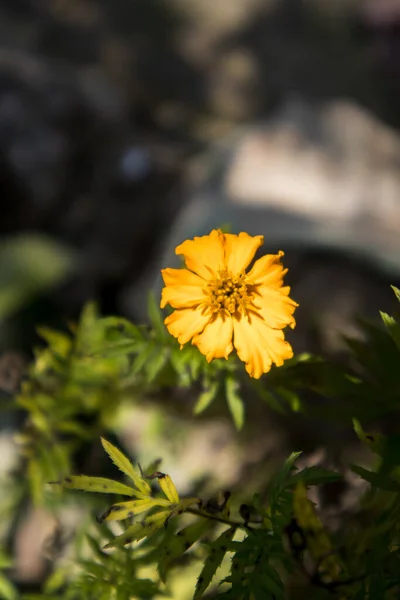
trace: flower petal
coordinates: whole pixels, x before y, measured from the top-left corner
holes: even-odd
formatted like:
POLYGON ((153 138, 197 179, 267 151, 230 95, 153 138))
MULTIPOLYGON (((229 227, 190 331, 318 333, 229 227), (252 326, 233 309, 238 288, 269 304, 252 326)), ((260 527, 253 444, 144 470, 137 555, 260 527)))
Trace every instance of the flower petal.
POLYGON ((266 285, 273 288, 280 288, 282 285, 284 276, 288 270, 283 268, 280 259, 285 254, 281 251, 277 254, 269 254, 262 257, 255 262, 252 268, 247 275, 246 280, 249 283, 257 285, 266 285))
POLYGON ((225 264, 227 269, 233 274, 239 274, 246 269, 254 257, 257 250, 264 242, 264 236, 260 235, 256 236, 252 236, 242 231, 239 235, 229 234, 225 234, 225 264))
POLYGON ((224 254, 223 235, 220 230, 214 230, 208 235, 200 237, 196 237, 192 240, 187 240, 175 248, 176 255, 183 255, 185 261, 186 267, 198 275, 208 280, 219 270, 224 267, 224 254))
POLYGON ((241 360, 246 363, 245 367, 250 376, 257 379, 270 370, 273 362, 280 367, 285 360, 291 358, 293 354, 292 348, 288 342, 284 340, 284 334, 282 330, 277 330, 269 328, 264 321, 255 316, 251 315, 248 319, 244 317, 238 319, 234 319, 233 325, 234 331, 234 345, 241 360))
POLYGON ((205 355, 208 362, 215 358, 223 358, 227 359, 233 348, 232 342, 233 328, 232 318, 227 316, 218 316, 205 327, 202 333, 198 334, 193 338, 192 343, 198 347, 201 353, 205 355))
POLYGON ((205 299, 205 295, 202 290, 206 284, 205 280, 190 271, 186 269, 163 269, 162 274, 166 287, 163 288, 160 306, 163 309, 168 303, 174 308, 187 308, 197 306, 205 299))
POLYGON ((184 268, 177 269, 169 268, 161 270, 162 277, 166 286, 174 285, 197 286, 202 287, 206 284, 205 280, 194 273, 184 268))
POLYGON ((170 334, 177 338, 180 344, 185 344, 194 336, 202 331, 209 322, 211 318, 210 314, 205 315, 203 309, 199 307, 195 308, 187 308, 176 310, 166 318, 164 322, 170 334))
POLYGON ((265 286, 261 286, 256 290, 253 302, 257 313, 265 322, 268 327, 275 329, 282 329, 288 326, 294 328, 296 323, 293 314, 298 304, 288 296, 290 288, 282 288, 279 290, 271 289, 265 286), (284 289, 284 293, 280 292, 284 289))
POLYGON ((163 289, 161 298, 160 307, 163 308, 169 303, 171 307, 179 309, 196 307, 204 301, 205 296, 202 292, 201 288, 190 286, 170 286, 163 289))

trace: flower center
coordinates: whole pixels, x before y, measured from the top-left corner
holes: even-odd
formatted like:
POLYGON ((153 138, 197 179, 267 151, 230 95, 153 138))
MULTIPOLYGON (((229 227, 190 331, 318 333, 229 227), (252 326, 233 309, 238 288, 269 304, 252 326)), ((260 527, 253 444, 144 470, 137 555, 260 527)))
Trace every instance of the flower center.
POLYGON ((225 269, 219 271, 217 277, 208 283, 205 290, 209 298, 207 304, 213 313, 218 313, 224 311, 232 314, 238 311, 246 313, 246 306, 251 302, 250 287, 245 281, 245 272, 234 276, 225 269))

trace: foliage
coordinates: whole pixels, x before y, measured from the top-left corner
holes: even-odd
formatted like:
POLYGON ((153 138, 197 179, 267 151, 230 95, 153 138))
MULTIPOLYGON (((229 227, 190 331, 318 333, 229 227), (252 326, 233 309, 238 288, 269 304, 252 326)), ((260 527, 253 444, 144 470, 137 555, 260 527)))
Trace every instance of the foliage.
POLYGON ((0 244, 0 318, 5 318, 27 304, 32 298, 63 279, 70 273, 74 266, 74 258, 69 250, 63 246, 42 236, 32 234, 16 237, 0 244))
POLYGON ((171 582, 193 566, 198 576, 191 593, 194 600, 207 597, 243 600, 296 598, 374 600, 400 597, 400 432, 397 426, 400 403, 400 321, 382 312, 384 327, 363 323, 364 340, 348 340, 352 367, 336 364, 319 357, 301 355, 272 370, 263 380, 250 383, 259 398, 279 413, 339 422, 353 428, 355 440, 370 458, 337 470, 320 465, 300 466, 304 454, 294 451, 268 481, 267 489, 222 491, 208 500, 197 493, 182 496, 169 475, 153 464, 144 469, 108 440, 115 436, 115 417, 123 402, 154 397, 166 390, 186 389, 196 398, 191 407, 195 415, 217 409, 221 400, 226 403, 238 430, 245 422, 245 392, 250 386, 241 366, 233 359, 208 362, 192 345, 182 348, 166 331, 154 299, 149 300, 149 326, 139 327, 120 317, 101 317, 93 305, 86 306, 79 322, 63 332, 40 329, 45 344, 35 351, 35 358, 15 400, 15 407, 24 414, 25 424, 19 435, 20 464, 13 476, 16 496, 8 514, 29 502, 47 506, 56 516, 68 502, 78 499, 88 515, 114 494, 115 498, 94 522, 88 518, 74 535, 72 558, 56 560, 41 593, 20 595, 12 581, 12 563, 0 553, 0 596, 7 600, 52 598, 129 600, 171 597, 171 582), (354 511, 339 514, 339 525, 331 525, 324 512, 321 492, 333 495, 336 486, 344 485, 348 473, 363 483, 354 511), (88 464, 78 458, 98 442, 99 436, 104 450, 120 473, 72 474, 88 464), (377 431, 377 424, 389 423, 391 427, 377 431), (322 400, 309 403, 310 393, 322 400))

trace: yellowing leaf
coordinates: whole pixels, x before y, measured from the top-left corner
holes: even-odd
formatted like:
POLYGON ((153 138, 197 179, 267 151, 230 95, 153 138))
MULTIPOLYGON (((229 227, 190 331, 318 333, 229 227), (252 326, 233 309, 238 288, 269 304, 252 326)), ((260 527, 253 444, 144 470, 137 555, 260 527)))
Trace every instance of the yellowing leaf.
POLYGON ((353 418, 353 425, 355 432, 358 436, 359 440, 369 447, 373 452, 379 454, 382 450, 382 445, 384 438, 383 434, 375 433, 365 432, 362 427, 359 421, 353 418))
POLYGON ((101 522, 115 520, 121 520, 129 518, 147 511, 155 506, 172 507, 170 501, 160 498, 161 499, 145 498, 147 499, 142 499, 118 503, 114 504, 110 509, 106 511, 99 520, 101 522))
POLYGON ((333 553, 331 541, 315 511, 314 505, 309 499, 307 495, 307 489, 304 483, 300 482, 296 487, 294 491, 293 502, 293 509, 297 524, 302 530, 306 541, 307 547, 312 557, 319 563, 322 570, 325 571, 334 581, 339 576, 342 569, 340 561, 337 555, 333 553))
POLYGON ((57 483, 65 488, 70 489, 92 492, 115 494, 125 495, 135 497, 140 497, 138 492, 134 489, 121 483, 105 478, 86 476, 82 475, 76 476, 68 476, 58 482, 51 482, 53 483, 57 483))
POLYGON ((105 451, 106 451, 116 466, 132 480, 136 488, 140 491, 142 495, 147 496, 151 494, 151 489, 149 485, 134 468, 130 460, 118 449, 109 442, 103 438, 101 438, 101 442, 105 451))
POLYGON ((198 505, 198 507, 201 503, 201 500, 199 498, 195 497, 191 497, 180 501, 173 509, 171 512, 168 520, 182 514, 189 508, 194 505, 198 505))
POLYGON ((105 549, 124 546, 133 542, 141 539, 153 533, 164 525, 170 515, 170 511, 166 510, 162 510, 162 511, 146 517, 139 523, 136 523, 129 527, 127 529, 124 533, 114 539, 105 546, 105 549))
POLYGON ((158 482, 161 489, 170 502, 177 504, 179 503, 179 495, 174 484, 173 483, 169 475, 161 473, 158 476, 158 482))

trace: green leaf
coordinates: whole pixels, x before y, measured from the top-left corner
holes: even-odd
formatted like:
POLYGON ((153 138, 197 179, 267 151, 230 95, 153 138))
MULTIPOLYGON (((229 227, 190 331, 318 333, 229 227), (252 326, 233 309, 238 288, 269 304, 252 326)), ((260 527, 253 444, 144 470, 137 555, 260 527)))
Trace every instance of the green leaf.
POLYGON ((299 395, 294 391, 281 386, 275 387, 275 392, 288 404, 293 412, 300 412, 302 409, 302 404, 299 395))
POLYGON ((140 522, 128 527, 124 533, 115 538, 104 547, 106 549, 114 547, 121 547, 148 536, 163 527, 171 513, 169 510, 163 510, 146 517, 140 522))
POLYGON ((281 414, 286 415, 288 412, 286 408, 280 400, 279 395, 277 399, 275 390, 271 391, 265 387, 265 382, 262 380, 258 380, 252 379, 251 384, 252 386, 263 401, 271 408, 277 412, 281 414))
POLYGON ((232 527, 225 531, 211 544, 209 553, 206 559, 202 570, 198 578, 193 598, 193 600, 200 600, 210 584, 217 570, 220 566, 225 555, 228 550, 228 543, 232 541, 236 528, 232 527))
POLYGON ((2 319, 29 303, 31 298, 64 279, 73 269, 75 260, 71 251, 66 247, 42 235, 26 234, 15 236, 0 245, 0 318, 2 319))
POLYGON ((390 335, 394 341, 398 349, 400 350, 400 324, 392 317, 384 312, 380 312, 381 317, 390 335))
POLYGON ((270 597, 276 599, 276 600, 281 599, 283 600, 285 596, 284 590, 284 586, 279 576, 275 570, 270 565, 266 565, 264 573, 261 574, 261 579, 260 583, 264 596, 261 595, 260 598, 265 596, 266 593, 270 594, 270 597))
POLYGON ((194 414, 199 414, 203 412, 212 402, 215 398, 217 394, 219 386, 218 382, 212 382, 199 396, 193 410, 194 414))
POLYGON ((51 348, 51 350, 60 356, 66 357, 72 347, 72 341, 70 336, 64 333, 57 331, 51 329, 47 327, 38 327, 37 330, 38 335, 47 342, 47 343, 51 348))
POLYGON ((359 466, 355 465, 350 465, 351 470, 357 474, 363 479, 368 482, 374 487, 388 491, 400 491, 400 483, 398 483, 392 479, 379 473, 369 471, 359 466))
POLYGON ((146 376, 148 384, 152 383, 157 377, 166 365, 168 361, 170 352, 168 348, 160 348, 159 350, 149 361, 146 367, 146 376))
POLYGON ((153 342, 147 342, 139 349, 138 347, 138 353, 133 363, 131 371, 127 379, 134 381, 134 376, 140 373, 141 371, 146 370, 146 366, 154 352, 157 351, 157 345, 153 342))
POLYGON ((149 293, 148 298, 148 315, 152 326, 154 330, 158 337, 162 338, 166 338, 167 332, 166 328, 163 321, 163 316, 161 311, 156 301, 153 293, 149 293))
POLYGON ((140 473, 134 468, 130 460, 118 449, 109 442, 103 438, 101 438, 101 442, 104 449, 110 457, 114 464, 125 474, 132 480, 136 488, 145 496, 151 494, 151 487, 142 477, 140 473))
POLYGON ((395 294, 398 301, 400 302, 400 291, 397 287, 393 286, 391 286, 391 287, 395 294))
POLYGON ((55 592, 61 588, 66 582, 68 577, 68 569, 64 567, 60 567, 53 571, 46 581, 44 585, 44 591, 46 595, 51 594, 55 592))
POLYGON ((3 575, 0 572, 0 597, 4 600, 17 600, 18 594, 17 590, 13 584, 3 575))
POLYGON ((304 469, 294 474, 288 482, 288 486, 296 484, 301 480, 306 486, 317 485, 334 482, 343 479, 343 475, 334 472, 324 468, 316 466, 312 466, 304 469))
POLYGON ((233 419, 237 430, 241 429, 244 423, 244 404, 239 394, 240 384, 236 380, 231 377, 227 377, 225 383, 225 390, 227 402, 233 419))
POLYGON ((158 569, 162 582, 165 584, 167 572, 174 560, 175 560, 187 551, 205 532, 209 528, 209 524, 206 520, 201 519, 179 531, 166 541, 165 546, 159 547, 160 558, 158 562, 158 569))

